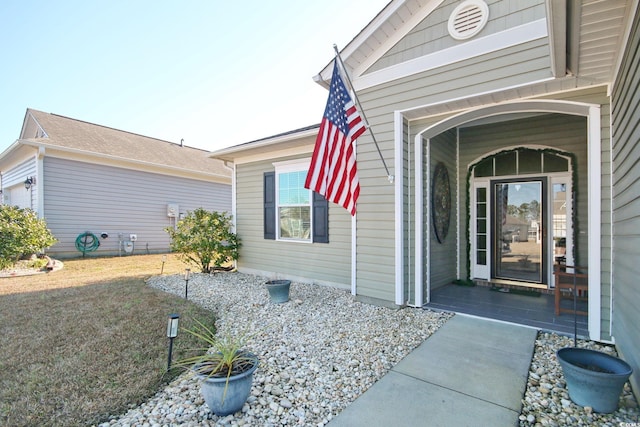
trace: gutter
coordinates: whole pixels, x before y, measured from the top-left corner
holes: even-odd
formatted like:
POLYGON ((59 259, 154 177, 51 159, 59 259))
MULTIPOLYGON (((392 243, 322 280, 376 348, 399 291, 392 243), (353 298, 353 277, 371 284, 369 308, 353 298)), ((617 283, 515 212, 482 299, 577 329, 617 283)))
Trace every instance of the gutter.
POLYGON ((43 149, 49 149, 66 153, 76 154, 88 156, 100 159, 104 159, 126 163, 132 165, 138 165, 150 167, 171 171, 180 172, 191 175, 199 175, 204 177, 208 177, 222 179, 226 181, 230 180, 230 176, 193 170, 172 166, 137 160, 133 160, 128 158, 80 150, 67 148, 49 144, 36 142, 29 140, 17 140, 15 144, 21 143, 25 145, 43 149))

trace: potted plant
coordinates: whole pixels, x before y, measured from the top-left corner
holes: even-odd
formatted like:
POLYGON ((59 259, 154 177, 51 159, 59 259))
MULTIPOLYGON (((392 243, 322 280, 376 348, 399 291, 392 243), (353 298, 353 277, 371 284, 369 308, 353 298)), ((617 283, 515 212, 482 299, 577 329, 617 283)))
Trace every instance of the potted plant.
POLYGON ((201 355, 190 357, 177 362, 178 366, 187 367, 194 373, 201 382, 201 392, 210 411, 220 416, 228 415, 241 410, 251 391, 254 373, 258 367, 259 361, 257 356, 244 348, 248 337, 244 334, 238 337, 229 334, 218 335, 200 321, 195 320, 196 324, 193 328, 185 331, 204 341, 208 347, 196 350, 205 352, 201 355))
POLYGON ((567 384, 569 395, 572 401, 579 405, 592 407, 594 411, 602 413, 612 413, 618 408, 619 397, 625 384, 632 372, 632 368, 623 360, 599 351, 589 349, 573 347, 567 347, 558 350, 557 355, 560 364, 567 384))
MULTIPOLYGON (((576 279, 574 275, 573 301, 574 321, 574 346, 559 349, 556 354, 566 381, 570 399, 578 405, 592 407, 594 411, 602 413, 610 413, 615 411, 618 407, 619 398, 625 383, 633 372, 630 365, 621 359, 600 351, 577 347, 577 290, 576 279)), ((567 266, 566 269, 573 269, 576 274, 582 267, 567 266)))
POLYGON ((275 303, 283 303, 288 301, 289 299, 290 286, 291 282, 290 280, 272 280, 266 282, 266 286, 270 296, 271 301, 275 303))

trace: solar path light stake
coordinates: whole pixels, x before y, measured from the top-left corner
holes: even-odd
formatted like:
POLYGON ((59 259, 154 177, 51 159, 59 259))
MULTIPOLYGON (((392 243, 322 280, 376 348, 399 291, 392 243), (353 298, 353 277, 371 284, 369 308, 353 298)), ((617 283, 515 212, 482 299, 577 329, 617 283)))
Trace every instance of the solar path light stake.
POLYGON ((188 284, 190 276, 191 271, 188 267, 186 270, 185 268, 184 280, 185 278, 185 299, 188 299, 188 284))
POLYGON ((162 264, 161 271, 161 275, 163 274, 164 266, 167 259, 167 257, 168 256, 164 255, 162 257, 162 264))
POLYGON ((169 371, 171 364, 172 359, 172 355, 173 339, 177 336, 179 320, 179 314, 169 314, 167 329, 167 336, 169 339, 168 362, 167 363, 167 371, 169 371))

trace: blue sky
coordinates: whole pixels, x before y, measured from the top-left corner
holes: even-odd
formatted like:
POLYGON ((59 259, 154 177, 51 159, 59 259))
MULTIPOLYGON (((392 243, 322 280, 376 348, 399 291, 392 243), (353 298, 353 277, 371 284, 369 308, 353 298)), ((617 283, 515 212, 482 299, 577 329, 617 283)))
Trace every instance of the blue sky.
POLYGON ((186 145, 211 150, 222 148, 320 122, 328 93, 311 79, 333 58, 333 43, 342 48, 382 10, 389 0, 327 0, 320 2, 293 0, 254 0, 235 2, 218 0, 150 1, 2 0, 0 6, 0 153, 18 138, 27 107, 174 142, 183 138, 186 145))

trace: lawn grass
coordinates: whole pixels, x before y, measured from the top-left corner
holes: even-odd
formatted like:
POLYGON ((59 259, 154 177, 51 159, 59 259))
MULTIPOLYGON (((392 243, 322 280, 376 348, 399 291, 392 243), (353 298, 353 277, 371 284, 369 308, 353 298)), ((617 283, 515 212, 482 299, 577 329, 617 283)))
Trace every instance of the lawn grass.
MULTIPOLYGON (((168 345, 166 331, 168 314, 180 313, 180 328, 189 327, 195 317, 213 324, 214 314, 190 302, 146 286, 144 281, 147 277, 161 274, 162 255, 143 255, 108 258, 93 258, 64 261, 64 269, 47 274, 0 279, 0 346, 2 353, 0 360, 0 426, 86 426, 105 421, 109 415, 121 414, 153 394, 182 371, 166 372, 168 345)), ((174 342, 174 359, 184 356, 186 349, 199 346, 189 334, 182 332, 174 342)), ((181 274, 186 266, 170 253, 164 266, 164 274, 181 274)))

